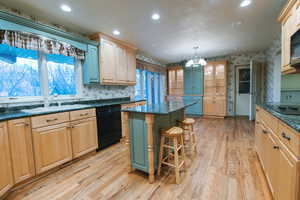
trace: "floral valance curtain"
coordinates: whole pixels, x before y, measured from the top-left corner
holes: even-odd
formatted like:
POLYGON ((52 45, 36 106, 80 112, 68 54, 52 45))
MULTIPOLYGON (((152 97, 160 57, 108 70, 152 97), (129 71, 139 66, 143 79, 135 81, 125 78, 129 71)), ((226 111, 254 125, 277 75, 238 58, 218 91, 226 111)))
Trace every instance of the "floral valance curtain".
POLYGON ((44 37, 28 33, 13 31, 4 30, 0 30, 0 44, 6 44, 14 47, 33 50, 41 51, 47 54, 56 54, 75 57, 75 58, 80 60, 84 60, 85 56, 85 52, 84 51, 66 43, 49 39, 44 37))

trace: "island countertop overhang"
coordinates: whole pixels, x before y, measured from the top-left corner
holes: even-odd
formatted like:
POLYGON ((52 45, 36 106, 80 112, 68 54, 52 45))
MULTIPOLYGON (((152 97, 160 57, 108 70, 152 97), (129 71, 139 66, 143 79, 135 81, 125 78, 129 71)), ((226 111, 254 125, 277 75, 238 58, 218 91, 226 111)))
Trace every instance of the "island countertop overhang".
POLYGON ((128 108, 122 109, 122 112, 142 113, 148 114, 165 115, 166 115, 176 111, 180 110, 193 105, 197 103, 199 101, 187 101, 183 100, 181 101, 167 101, 157 104, 146 104, 142 106, 132 107, 134 108, 128 108))

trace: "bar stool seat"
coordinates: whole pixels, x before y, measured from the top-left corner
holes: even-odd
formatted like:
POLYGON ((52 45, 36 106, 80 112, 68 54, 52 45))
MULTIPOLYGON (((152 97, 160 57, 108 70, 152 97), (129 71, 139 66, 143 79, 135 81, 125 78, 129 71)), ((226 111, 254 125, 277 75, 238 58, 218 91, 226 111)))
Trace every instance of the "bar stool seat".
POLYGON ((190 125, 195 123, 195 120, 192 118, 185 118, 182 122, 183 124, 190 125))
POLYGON ((196 135, 194 131, 194 127, 195 121, 193 118, 185 118, 184 120, 180 121, 179 122, 181 126, 184 131, 184 135, 188 136, 187 137, 187 142, 190 144, 188 145, 191 153, 197 153, 197 142, 196 135))
POLYGON ((180 180, 180 169, 184 168, 185 162, 184 142, 183 137, 183 129, 179 127, 173 127, 171 128, 166 130, 162 130, 161 133, 161 139, 159 156, 158 175, 159 177, 161 172, 161 167, 162 165, 166 165, 175 169, 175 173, 176 183, 179 184, 180 180))

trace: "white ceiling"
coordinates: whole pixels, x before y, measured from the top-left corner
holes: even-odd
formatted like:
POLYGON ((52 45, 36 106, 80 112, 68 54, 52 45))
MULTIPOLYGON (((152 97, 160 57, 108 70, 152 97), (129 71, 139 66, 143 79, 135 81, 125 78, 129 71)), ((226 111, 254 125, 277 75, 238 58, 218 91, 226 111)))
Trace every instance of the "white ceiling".
POLYGON ((193 46, 200 45, 200 54, 205 57, 217 56, 244 51, 253 51, 263 49, 268 47, 274 39, 278 37, 280 31, 280 27, 276 20, 277 17, 285 0, 252 0, 253 2, 249 7, 243 8, 239 7, 240 0, 37 0, 0 0, 1 3, 9 7, 19 9, 25 13, 29 14, 56 24, 60 24, 71 30, 85 34, 90 34, 101 31, 110 35, 114 29, 120 30, 121 34, 119 38, 129 42, 137 46, 142 53, 157 59, 164 63, 176 62, 180 61, 193 54, 193 46), (70 13, 65 13, 60 10, 60 5, 63 3, 70 5, 73 11, 70 13), (150 19, 153 12, 160 12, 161 18, 159 22, 155 22, 150 19))

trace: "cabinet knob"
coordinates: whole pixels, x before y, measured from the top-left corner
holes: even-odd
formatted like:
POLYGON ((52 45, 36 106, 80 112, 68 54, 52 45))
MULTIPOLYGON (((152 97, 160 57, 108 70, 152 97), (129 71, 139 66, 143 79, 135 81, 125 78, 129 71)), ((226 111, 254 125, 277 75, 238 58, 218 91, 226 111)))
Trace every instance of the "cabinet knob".
POLYGON ((283 138, 289 141, 292 139, 290 137, 286 135, 287 134, 283 132, 282 134, 281 134, 283 138))
POLYGON ((279 150, 279 146, 273 146, 273 149, 275 149, 279 150))
POLYGON ((268 134, 269 133, 265 130, 262 130, 264 134, 268 134))

